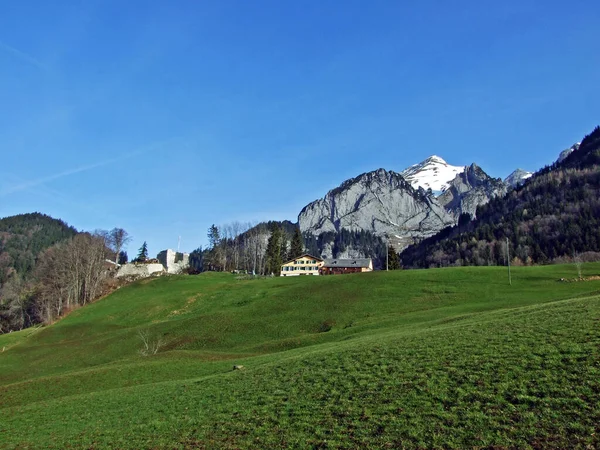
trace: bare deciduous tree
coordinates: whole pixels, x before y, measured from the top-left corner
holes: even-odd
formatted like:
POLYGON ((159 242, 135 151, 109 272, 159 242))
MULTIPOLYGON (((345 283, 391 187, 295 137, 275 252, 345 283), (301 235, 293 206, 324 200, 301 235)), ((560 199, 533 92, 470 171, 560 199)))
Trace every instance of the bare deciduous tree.
POLYGON ((47 250, 41 255, 36 271, 36 277, 39 283, 39 288, 36 300, 39 318, 44 321, 50 322, 67 310, 77 305, 83 305, 92 301, 100 295, 103 282, 107 276, 106 260, 110 252, 107 246, 106 234, 100 232, 94 234, 82 233, 69 240, 47 250))
POLYGON ((122 249, 130 242, 132 238, 127 232, 127 231, 121 228, 114 228, 107 233, 107 243, 109 247, 114 251, 115 255, 115 263, 118 264, 119 255, 122 249))
POLYGON ((138 335, 142 342, 142 347, 138 352, 143 356, 147 356, 156 354, 165 344, 164 340, 160 337, 153 337, 149 329, 138 331, 138 335))
POLYGON ((575 253, 573 259, 578 275, 578 278, 580 279, 584 278, 582 276, 582 259, 579 253, 575 253))

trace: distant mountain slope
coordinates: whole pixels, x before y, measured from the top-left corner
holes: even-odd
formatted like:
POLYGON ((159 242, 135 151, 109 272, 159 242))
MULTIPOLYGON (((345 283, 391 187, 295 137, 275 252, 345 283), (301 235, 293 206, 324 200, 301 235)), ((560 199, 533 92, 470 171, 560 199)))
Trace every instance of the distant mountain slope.
POLYGON ((522 183, 533 175, 533 172, 529 172, 519 168, 514 171, 507 177, 504 179, 504 183, 509 187, 513 188, 522 183))
POLYGON ((575 150, 577 150, 581 144, 582 143, 577 143, 565 150, 564 150, 560 153, 558 158, 556 162, 559 163, 561 162, 575 150))
POLYGON ((417 164, 411 166, 400 173, 415 189, 422 188, 426 190, 431 189, 434 193, 438 194, 446 190, 453 179, 465 170, 465 166, 455 166, 448 164, 443 158, 433 155, 423 161, 417 164))
POLYGON ((14 271, 23 276, 27 275, 34 267, 38 254, 56 243, 74 236, 78 231, 74 228, 69 226, 61 220, 39 213, 28 213, 0 219, 0 286, 4 283, 9 274, 14 271))
POLYGON ((439 234, 406 249, 401 255, 403 264, 408 267, 423 267, 457 265, 493 265, 505 263, 505 239, 509 240, 511 257, 515 263, 544 263, 559 257, 570 257, 581 252, 600 252, 600 126, 584 138, 579 147, 558 162, 537 172, 526 184, 511 191, 505 196, 492 199, 488 204, 478 209, 477 220, 442 230, 439 234))
POLYGON ((476 217, 476 212, 478 207, 487 203, 491 198, 504 195, 507 190, 506 184, 500 179, 493 178, 486 174, 480 167, 475 164, 471 164, 461 173, 457 174, 455 178, 450 182, 447 189, 438 197, 438 201, 457 219, 461 214, 466 213, 472 217, 476 217))
POLYGON ((422 189, 416 190, 398 173, 382 169, 366 173, 346 181, 336 188, 328 192, 324 198, 315 201, 304 207, 299 215, 298 220, 301 231, 317 235, 327 232, 338 232, 343 229, 354 231, 367 231, 379 236, 400 234, 407 236, 424 237, 433 235, 440 229, 454 223, 454 219, 444 209, 433 196, 429 195, 422 189))

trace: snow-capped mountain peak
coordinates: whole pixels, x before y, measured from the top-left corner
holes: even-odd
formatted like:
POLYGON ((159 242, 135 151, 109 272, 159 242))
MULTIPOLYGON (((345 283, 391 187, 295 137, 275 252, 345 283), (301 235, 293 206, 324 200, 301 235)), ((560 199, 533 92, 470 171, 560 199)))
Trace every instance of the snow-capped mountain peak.
POLYGON ((453 166, 449 164, 442 158, 436 155, 432 155, 420 163, 413 165, 401 172, 401 174, 416 190, 419 186, 427 190, 430 188, 435 193, 441 193, 448 187, 450 182, 459 174, 465 172, 465 166, 453 166))

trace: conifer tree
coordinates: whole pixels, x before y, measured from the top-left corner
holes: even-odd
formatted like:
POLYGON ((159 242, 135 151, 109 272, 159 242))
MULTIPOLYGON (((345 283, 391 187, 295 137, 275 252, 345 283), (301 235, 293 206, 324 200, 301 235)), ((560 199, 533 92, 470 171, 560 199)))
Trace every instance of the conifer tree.
POLYGON ((389 246, 388 251, 388 266, 389 270, 393 270, 400 269, 400 265, 399 256, 394 247, 393 246, 389 246))
POLYGON ((140 247, 136 260, 138 262, 145 262, 148 258, 148 250, 146 241, 144 241, 142 246, 140 247))
POLYGON ((206 260, 208 270, 223 271, 225 265, 224 241, 221 236, 221 230, 214 224, 208 229, 209 248, 206 260))
POLYGON ((267 244, 266 255, 267 262, 266 267, 267 274, 273 274, 279 277, 282 262, 281 255, 281 250, 283 238, 281 229, 278 224, 274 224, 271 231, 271 236, 270 236, 267 244))
POLYGON ((304 253, 304 247, 302 235, 300 231, 299 227, 296 227, 294 234, 292 238, 290 251, 289 256, 289 260, 300 256, 304 253))

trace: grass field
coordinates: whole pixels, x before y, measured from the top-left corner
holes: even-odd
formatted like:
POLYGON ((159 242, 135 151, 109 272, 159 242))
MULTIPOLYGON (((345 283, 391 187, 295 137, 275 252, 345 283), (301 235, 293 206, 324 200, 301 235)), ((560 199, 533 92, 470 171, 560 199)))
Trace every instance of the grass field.
MULTIPOLYGON (((496 267, 382 272, 341 276, 237 280, 233 275, 208 273, 197 276, 167 277, 135 283, 44 328, 0 336, 0 407, 0 448, 563 448, 600 448, 600 281, 559 283, 558 279, 576 277, 574 266, 514 267, 512 286, 508 286, 505 269, 496 267), (143 334, 151 346, 161 342, 157 354, 142 356, 143 334), (233 364, 245 366, 233 372, 233 364)), ((600 264, 584 265, 584 276, 600 275, 600 264)))

